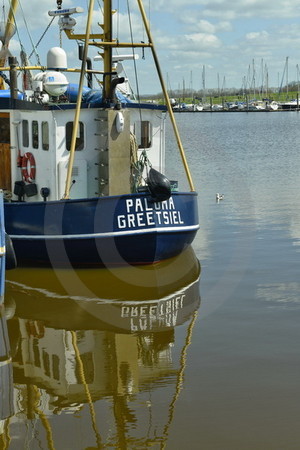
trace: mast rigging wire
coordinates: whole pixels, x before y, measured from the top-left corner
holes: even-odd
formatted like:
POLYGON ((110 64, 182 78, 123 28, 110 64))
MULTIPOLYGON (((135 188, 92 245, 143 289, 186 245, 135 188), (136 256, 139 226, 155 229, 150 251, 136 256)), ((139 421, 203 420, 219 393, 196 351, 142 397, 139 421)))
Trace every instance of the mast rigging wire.
MULTIPOLYGON (((30 58, 33 54, 34 52, 35 54, 36 49, 39 45, 42 40, 50 27, 51 26, 53 21, 54 21, 55 17, 53 17, 43 33, 35 46, 34 46, 32 51, 31 54, 30 54, 28 59, 30 59, 30 58)), ((40 62, 39 65, 41 65, 40 62)), ((38 60, 39 62, 39 59, 38 60)))
MULTIPOLYGON (((144 169, 146 169, 146 176, 145 183, 148 176, 148 171, 152 166, 150 161, 149 161, 147 153, 145 148, 143 148, 139 159, 134 165, 136 177, 137 184, 140 184, 140 181, 143 175, 144 169)), ((137 68, 135 56, 135 50, 133 46, 133 41, 134 43, 133 36, 132 23, 130 11, 129 0, 127 0, 127 8, 129 24, 130 32, 130 37, 132 46, 133 58, 134 72, 135 76, 136 86, 137 99, 139 104, 141 103, 139 88, 139 82, 137 72, 137 68)), ((142 113, 141 108, 139 108, 140 123, 142 126, 142 113)), ((136 191, 138 186, 135 186, 136 191)))
MULTIPOLYGON (((132 23, 130 11, 129 0, 127 0, 127 7, 129 24, 130 32, 130 36, 132 47, 133 57, 134 71, 136 84, 137 98, 137 99, 140 104, 139 82, 138 79, 136 63, 135 56, 135 50, 133 46, 133 41, 134 43, 133 36, 132 23)), ((141 112, 140 110, 140 114, 141 116, 141 112)))
POLYGON ((4 0, 3 0, 2 9, 2 21, 5 22, 6 22, 5 15, 5 7, 4 0))
MULTIPOLYGON (((19 1, 19 4, 26 30, 28 34, 33 50, 32 55, 34 52, 37 59, 38 65, 41 65, 40 59, 35 46, 33 42, 31 34, 29 30, 28 26, 24 13, 22 6, 21 1, 19 1)), ((19 34, 17 26, 16 27, 17 33, 21 48, 23 49, 23 45, 21 44, 21 40, 19 34)), ((16 25, 16 21, 14 16, 15 23, 16 25)))

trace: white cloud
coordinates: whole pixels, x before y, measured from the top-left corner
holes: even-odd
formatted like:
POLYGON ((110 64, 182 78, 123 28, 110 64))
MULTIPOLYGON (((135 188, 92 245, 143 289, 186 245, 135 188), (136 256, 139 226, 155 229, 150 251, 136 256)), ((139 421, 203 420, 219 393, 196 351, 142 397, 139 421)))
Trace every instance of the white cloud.
POLYGON ((204 50, 212 48, 218 48, 222 45, 220 41, 216 36, 212 34, 200 33, 194 33, 196 34, 184 35, 184 38, 186 42, 186 44, 190 45, 191 44, 198 47, 200 46, 199 50, 204 50))
POLYGON ((201 19, 201 14, 192 14, 188 13, 181 16, 180 20, 182 24, 187 26, 192 31, 196 31, 204 33, 214 34, 221 31, 231 31, 232 27, 231 23, 227 21, 223 21, 214 23, 207 20, 201 19))
POLYGON ((168 11, 174 14, 177 12, 179 18, 182 14, 182 11, 192 10, 196 11, 201 9, 203 18, 212 17, 228 20, 244 17, 251 18, 262 18, 266 19, 271 18, 291 18, 300 17, 300 5, 298 0, 278 0, 274 1, 266 0, 241 0, 237 1, 227 0, 172 0, 168 2, 162 0, 153 2, 153 8, 162 11, 168 11))
POLYGON ((257 32, 251 32, 246 34, 245 39, 251 41, 259 41, 268 39, 269 35, 270 34, 266 31, 261 31, 257 32))

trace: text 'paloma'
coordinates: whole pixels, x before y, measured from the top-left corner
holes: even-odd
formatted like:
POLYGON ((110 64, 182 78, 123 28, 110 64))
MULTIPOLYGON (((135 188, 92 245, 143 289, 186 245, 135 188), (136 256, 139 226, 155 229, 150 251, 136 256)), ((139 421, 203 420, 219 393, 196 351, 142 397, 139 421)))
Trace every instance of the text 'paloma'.
POLYGON ((180 225, 185 224, 181 216, 180 211, 176 210, 173 199, 171 198, 162 202, 148 203, 147 198, 137 198, 135 199, 126 199, 126 214, 118 215, 117 218, 117 224, 119 229, 141 227, 159 225, 180 225))

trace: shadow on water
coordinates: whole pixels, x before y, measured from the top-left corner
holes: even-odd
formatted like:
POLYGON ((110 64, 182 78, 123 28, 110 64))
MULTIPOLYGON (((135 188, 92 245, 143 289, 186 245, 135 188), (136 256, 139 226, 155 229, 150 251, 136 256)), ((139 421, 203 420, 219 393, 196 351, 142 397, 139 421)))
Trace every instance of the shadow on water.
MULTIPOLYGON (((131 268, 60 271, 23 269, 11 271, 6 282, 5 309, 1 324, 4 331, 7 322, 12 358, 6 369, 13 368, 14 395, 15 412, 12 408, 12 378, 1 376, 1 406, 1 427, 2 448, 19 448, 20 439, 30 448, 120 448, 165 448, 177 400, 182 389, 187 358, 187 353, 200 304, 199 283, 201 267, 192 248, 188 248, 181 256, 154 266, 131 268)), ((5 361, 10 361, 8 352, 5 361)))

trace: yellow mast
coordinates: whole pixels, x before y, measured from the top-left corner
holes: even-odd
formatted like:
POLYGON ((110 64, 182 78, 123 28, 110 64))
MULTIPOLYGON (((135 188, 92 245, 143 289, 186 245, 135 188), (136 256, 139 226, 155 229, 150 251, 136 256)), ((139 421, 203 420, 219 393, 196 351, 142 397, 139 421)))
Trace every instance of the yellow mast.
POLYGON ((183 164, 188 180, 191 191, 195 191, 192 179, 187 162, 177 126, 172 108, 167 90, 164 81, 160 67, 158 59, 155 48, 153 44, 153 41, 150 29, 146 15, 142 1, 143 0, 137 0, 139 6, 143 21, 147 34, 149 42, 151 47, 154 60, 160 81, 166 103, 177 142, 181 156, 183 164))
MULTIPOLYGON (((15 14, 18 4, 18 0, 12 0, 11 3, 5 29, 5 33, 3 37, 1 38, 2 44, 2 48, 0 52, 0 67, 6 66, 5 65, 6 61, 8 54, 9 56, 9 51, 8 49, 10 40, 14 33, 15 27, 15 14)), ((5 83, 2 77, 0 77, 0 88, 1 90, 5 89, 5 83)))
POLYGON ((71 183, 71 179, 74 161, 75 155, 75 150, 79 121, 80 112, 83 87, 86 65, 86 61, 88 50, 88 42, 90 38, 90 34, 91 26, 94 4, 94 0, 90 0, 88 16, 86 27, 85 41, 84 48, 81 69, 77 101, 74 121, 73 126, 72 137, 70 147, 70 152, 68 168, 65 188, 65 192, 63 198, 68 199, 69 198, 71 183))
MULTIPOLYGON (((110 100, 112 73, 112 54, 113 48, 118 47, 128 48, 129 47, 148 47, 148 44, 138 43, 133 44, 129 43, 122 43, 112 38, 112 16, 115 12, 112 8, 112 0, 103 0, 103 24, 99 24, 104 32, 102 33, 94 34, 90 33, 88 45, 99 47, 102 53, 98 53, 103 57, 103 69, 102 73, 104 74, 103 81, 103 100, 110 100), (97 38, 100 41, 96 41, 97 38)), ((75 34, 73 30, 65 29, 64 31, 69 39, 82 40, 86 42, 86 36, 82 34, 75 34)))

